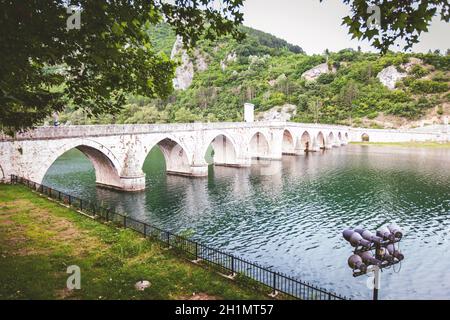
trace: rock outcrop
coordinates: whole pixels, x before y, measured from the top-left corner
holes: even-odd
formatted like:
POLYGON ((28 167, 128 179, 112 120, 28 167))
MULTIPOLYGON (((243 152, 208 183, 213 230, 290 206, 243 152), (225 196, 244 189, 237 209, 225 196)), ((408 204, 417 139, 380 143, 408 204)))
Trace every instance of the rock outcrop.
POLYGON ((329 68, 328 63, 325 63, 318 65, 304 72, 302 75, 306 80, 311 81, 315 81, 321 74, 330 73, 335 73, 336 69, 333 67, 329 68))
POLYGON ((257 120, 262 121, 289 121, 292 117, 292 116, 296 114, 297 107, 294 105, 290 104, 286 104, 282 106, 277 106, 272 108, 267 111, 258 113, 256 116, 257 120))
POLYGON ((382 84, 391 90, 395 89, 396 82, 403 78, 407 76, 407 74, 405 73, 399 72, 395 66, 390 66, 385 68, 379 73, 378 73, 377 77, 382 84))
POLYGON ((177 68, 175 72, 175 76, 173 80, 173 85, 176 90, 186 90, 192 83, 194 77, 195 71, 205 71, 208 67, 207 58, 198 50, 194 51, 193 57, 189 56, 188 52, 183 48, 182 37, 177 37, 172 50, 171 55, 171 59, 175 59, 180 58, 181 63, 177 68))
POLYGON ((411 70, 413 66, 419 64, 423 64, 422 60, 417 58, 411 57, 407 63, 400 65, 400 68, 406 71, 406 72, 399 72, 395 66, 389 66, 385 68, 378 73, 377 77, 382 84, 391 90, 395 89, 396 85, 396 82, 407 76, 407 73, 411 70))
POLYGON ((229 64, 230 63, 237 61, 237 54, 234 52, 230 52, 225 59, 220 61, 220 63, 222 71, 225 71, 227 67, 229 64))
POLYGON ((183 47, 182 39, 181 37, 177 37, 172 50, 171 55, 171 59, 175 59, 179 57, 181 60, 181 64, 177 67, 175 72, 175 76, 173 80, 173 85, 175 89, 180 90, 185 90, 191 85, 194 75, 194 65, 187 52, 183 47))

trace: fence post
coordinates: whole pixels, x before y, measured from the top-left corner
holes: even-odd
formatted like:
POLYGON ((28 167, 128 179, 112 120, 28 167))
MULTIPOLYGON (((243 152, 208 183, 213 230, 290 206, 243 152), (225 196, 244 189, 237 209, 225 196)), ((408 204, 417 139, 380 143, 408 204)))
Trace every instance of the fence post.
POLYGON ((277 273, 273 272, 273 293, 275 296, 276 292, 276 274, 277 273))
POLYGON ((231 257, 231 266, 232 276, 234 276, 235 272, 235 267, 234 265, 235 259, 233 255, 231 257))
POLYGON ((195 242, 195 260, 198 260, 198 244, 199 243, 195 242))
POLYGON ((124 214, 123 219, 123 225, 125 229, 126 227, 126 217, 124 214))
POLYGON ((72 203, 71 199, 71 195, 68 195, 68 203, 70 207, 71 205, 71 201, 72 203))
POLYGON ((109 221, 109 209, 106 209, 106 221, 109 221))
POLYGON ((144 237, 148 236, 147 235, 147 231, 146 228, 147 226, 145 222, 144 224, 144 237))
POLYGON ((83 209, 83 203, 81 198, 80 200, 80 211, 84 210, 83 209))
POLYGON ((170 236, 169 232, 166 232, 167 236, 167 244, 170 248, 170 236))

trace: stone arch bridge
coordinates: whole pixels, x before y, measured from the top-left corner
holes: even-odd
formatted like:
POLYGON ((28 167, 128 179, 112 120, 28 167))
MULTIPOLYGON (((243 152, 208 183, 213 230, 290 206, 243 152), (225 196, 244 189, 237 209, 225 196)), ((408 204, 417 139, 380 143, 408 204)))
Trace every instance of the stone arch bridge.
POLYGON ((59 127, 40 127, 13 137, 0 136, 0 180, 7 180, 12 173, 41 183, 48 169, 57 158, 69 150, 76 148, 86 155, 94 166, 98 185, 126 191, 136 191, 145 189, 145 175, 142 169, 145 159, 152 148, 158 146, 164 155, 167 173, 197 177, 208 176, 208 166, 205 155, 210 145, 214 151, 214 164, 219 165, 239 167, 249 167, 252 163, 252 159, 280 160, 283 154, 300 155, 308 151, 316 151, 345 145, 349 138, 349 127, 279 122, 255 122, 253 123, 203 123, 181 124, 65 126, 59 127))

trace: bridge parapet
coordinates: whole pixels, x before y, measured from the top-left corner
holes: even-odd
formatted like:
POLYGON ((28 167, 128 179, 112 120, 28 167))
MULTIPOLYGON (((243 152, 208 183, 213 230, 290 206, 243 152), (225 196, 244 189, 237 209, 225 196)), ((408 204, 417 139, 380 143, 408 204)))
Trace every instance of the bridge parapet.
POLYGON ((102 125, 74 125, 54 127, 52 126, 40 127, 20 133, 13 137, 0 134, 0 141, 7 141, 52 139, 78 137, 92 137, 118 135, 143 134, 156 133, 166 133, 194 131, 213 130, 263 128, 281 129, 286 128, 299 128, 337 130, 348 130, 348 127, 344 126, 320 124, 299 123, 276 121, 268 122, 255 122, 251 123, 239 122, 224 122, 202 123, 159 124, 124 124, 102 125))

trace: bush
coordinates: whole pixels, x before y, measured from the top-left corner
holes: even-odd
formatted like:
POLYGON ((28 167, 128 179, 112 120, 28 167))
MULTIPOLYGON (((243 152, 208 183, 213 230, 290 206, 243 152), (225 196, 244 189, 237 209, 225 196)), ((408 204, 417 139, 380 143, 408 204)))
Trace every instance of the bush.
POLYGON ((429 80, 415 80, 410 85, 412 92, 417 94, 424 93, 428 94, 445 92, 449 90, 448 85, 447 83, 440 82, 429 80))
POLYGON ((356 118, 354 119, 353 120, 353 126, 362 126, 363 123, 361 119, 360 118, 356 118))
POLYGON ((334 80, 335 76, 334 74, 330 73, 323 73, 317 78, 317 82, 320 84, 328 84, 332 82, 334 80))
POLYGON ((174 120, 175 122, 188 123, 197 121, 201 120, 202 117, 197 114, 192 113, 191 110, 186 109, 183 107, 182 107, 175 112, 174 117, 175 115, 174 120))
POLYGON ((450 77, 445 73, 441 71, 437 72, 436 73, 432 78, 433 81, 442 82, 446 82, 450 81, 450 77))
POLYGON ((373 119, 377 117, 378 116, 378 112, 376 111, 369 113, 367 116, 368 119, 373 119))
POLYGON ((275 92, 271 94, 269 98, 265 103, 266 106, 271 107, 285 104, 286 100, 286 97, 284 93, 279 92, 275 92))
POLYGON ((417 64, 413 66, 409 72, 409 74, 413 76, 414 78, 418 79, 423 77, 429 73, 429 71, 425 68, 418 64, 417 64))
POLYGON ((448 94, 445 94, 444 99, 445 101, 450 102, 450 93, 446 93, 448 94))
POLYGON ((429 53, 429 54, 416 55, 420 58, 426 63, 432 65, 437 69, 441 69, 445 71, 450 71, 450 56, 446 55, 447 56, 442 56, 438 54, 433 53, 429 53))

